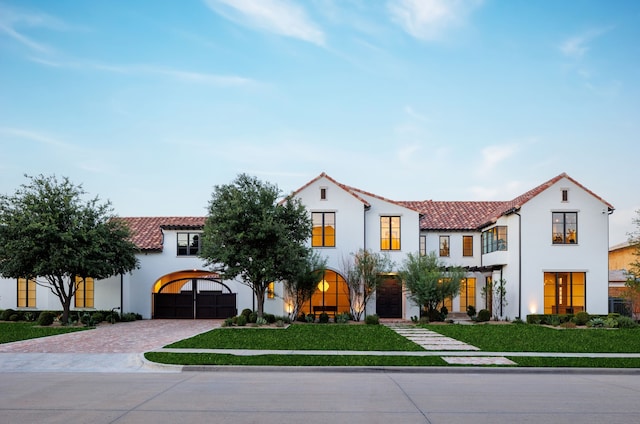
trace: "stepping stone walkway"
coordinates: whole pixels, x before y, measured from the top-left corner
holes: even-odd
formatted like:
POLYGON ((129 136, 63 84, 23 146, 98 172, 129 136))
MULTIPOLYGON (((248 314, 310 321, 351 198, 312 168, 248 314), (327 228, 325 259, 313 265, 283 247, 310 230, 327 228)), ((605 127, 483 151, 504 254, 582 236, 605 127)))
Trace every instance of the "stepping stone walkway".
MULTIPOLYGON (((436 332, 413 325, 390 323, 385 325, 400 335, 419 345, 428 351, 479 351, 480 349, 476 347, 449 337, 444 336, 436 332)), ((514 362, 504 357, 496 356, 451 356, 443 354, 441 358, 448 363, 454 365, 516 365, 514 362)))

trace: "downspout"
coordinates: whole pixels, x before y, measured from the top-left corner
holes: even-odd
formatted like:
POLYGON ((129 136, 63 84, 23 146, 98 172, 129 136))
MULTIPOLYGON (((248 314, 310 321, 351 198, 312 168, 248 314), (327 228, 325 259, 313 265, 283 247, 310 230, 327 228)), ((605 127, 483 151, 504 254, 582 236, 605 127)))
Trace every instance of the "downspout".
POLYGON ((521 220, 521 216, 518 212, 514 211, 514 214, 518 215, 519 221, 519 242, 518 271, 519 269, 518 278, 519 280, 518 285, 519 289, 518 310, 518 318, 522 320, 521 308, 522 310, 522 241, 521 220))
POLYGON ((120 279, 120 311, 122 315, 124 313, 123 306, 123 283, 124 285, 123 279, 123 275, 121 272, 120 279))

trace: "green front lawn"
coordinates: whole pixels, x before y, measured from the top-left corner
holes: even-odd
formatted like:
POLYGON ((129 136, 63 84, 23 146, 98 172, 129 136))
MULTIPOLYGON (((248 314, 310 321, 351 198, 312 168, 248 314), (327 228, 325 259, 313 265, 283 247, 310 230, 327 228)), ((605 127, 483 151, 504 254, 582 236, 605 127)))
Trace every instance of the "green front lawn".
POLYGON ((470 344, 479 348, 483 351, 504 352, 556 352, 579 353, 640 353, 640 328, 628 329, 589 329, 585 328, 567 329, 558 329, 535 325, 500 324, 501 325, 486 324, 484 325, 426 325, 425 328, 470 344))
POLYGON ((384 351, 419 351, 424 349, 386 327, 379 325, 304 324, 294 324, 286 329, 280 328, 225 327, 207 332, 166 346, 170 348, 239 349, 273 350, 319 350, 384 351))
POLYGON ((0 322, 0 344, 30 339, 43 337, 77 331, 85 330, 87 327, 41 327, 32 322, 0 322))

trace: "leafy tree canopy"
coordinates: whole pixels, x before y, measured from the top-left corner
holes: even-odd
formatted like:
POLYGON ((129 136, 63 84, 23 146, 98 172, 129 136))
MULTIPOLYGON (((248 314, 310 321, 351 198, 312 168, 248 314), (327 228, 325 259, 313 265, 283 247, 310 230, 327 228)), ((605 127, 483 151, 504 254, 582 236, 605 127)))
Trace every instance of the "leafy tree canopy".
POLYGON ((97 197, 87 201, 83 200, 85 193, 81 186, 76 186, 65 177, 60 181, 54 176, 46 177, 41 175, 36 177, 28 177, 29 183, 24 184, 12 195, 0 195, 0 274, 7 278, 35 278, 38 284, 48 287, 61 301, 63 308, 63 322, 67 319, 72 298, 77 288, 75 276, 100 279, 132 270, 138 265, 135 257, 136 247, 130 240, 130 231, 123 221, 115 219, 109 202, 101 203, 97 197))
POLYGON ((219 267, 228 279, 239 277, 243 283, 252 288, 256 296, 259 316, 263 315, 264 298, 266 290, 270 282, 294 280, 304 267, 311 250, 304 244, 311 235, 311 223, 309 215, 299 199, 289 197, 279 203, 280 191, 276 186, 241 173, 231 184, 215 186, 209 206, 209 212, 204 229, 201 257, 211 266, 219 267))

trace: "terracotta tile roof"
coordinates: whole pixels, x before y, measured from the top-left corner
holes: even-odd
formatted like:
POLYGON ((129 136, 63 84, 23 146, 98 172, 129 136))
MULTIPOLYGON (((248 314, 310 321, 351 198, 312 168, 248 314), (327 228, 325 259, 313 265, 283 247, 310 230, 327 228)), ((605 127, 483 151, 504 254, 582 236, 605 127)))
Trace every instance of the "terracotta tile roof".
POLYGON ((162 229, 181 229, 185 230, 194 229, 202 229, 205 223, 206 217, 123 217, 118 219, 125 221, 129 226, 132 232, 132 240, 141 251, 162 251, 163 239, 162 229))
POLYGON ((426 200, 428 201, 406 202, 398 202, 409 208, 417 211, 421 214, 420 223, 421 230, 476 230, 487 221, 488 217, 498 216, 500 211, 504 206, 505 202, 475 201, 438 201, 426 200))
POLYGON ((370 205, 367 201, 363 199, 356 193, 355 193, 353 189, 343 184, 338 182, 332 178, 323 171, 321 174, 293 192, 290 196, 294 196, 320 179, 325 178, 346 191, 358 200, 363 203, 364 207, 370 207, 370 205))

